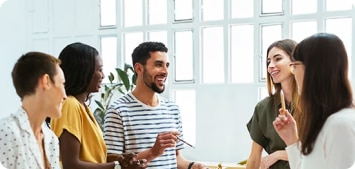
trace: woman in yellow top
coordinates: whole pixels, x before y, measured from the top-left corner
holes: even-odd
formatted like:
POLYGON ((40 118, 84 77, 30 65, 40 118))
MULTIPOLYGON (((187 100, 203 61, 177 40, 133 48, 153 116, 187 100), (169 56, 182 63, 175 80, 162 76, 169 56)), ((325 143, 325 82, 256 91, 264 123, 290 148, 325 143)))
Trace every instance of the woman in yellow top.
POLYGON ((112 162, 107 162, 107 152, 105 143, 103 139, 102 132, 92 113, 86 103, 85 103, 92 92, 98 92, 100 88, 104 75, 102 70, 103 64, 98 52, 94 47, 78 42, 70 44, 63 49, 60 54, 59 57, 62 63, 60 65, 64 73, 66 80, 65 89, 68 97, 63 104, 61 118, 57 119, 53 119, 50 123, 52 129, 59 138, 62 165, 64 169, 70 168, 81 169, 114 169, 121 168, 120 163, 123 168, 128 168, 137 169, 146 167, 145 161, 136 161, 133 154, 126 155, 124 160, 123 156, 117 155, 109 159, 115 160, 112 162))

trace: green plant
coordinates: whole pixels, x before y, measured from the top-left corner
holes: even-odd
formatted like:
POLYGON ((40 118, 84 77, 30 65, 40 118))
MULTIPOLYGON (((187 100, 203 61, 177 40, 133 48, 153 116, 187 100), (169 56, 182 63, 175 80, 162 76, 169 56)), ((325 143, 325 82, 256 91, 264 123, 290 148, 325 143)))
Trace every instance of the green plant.
POLYGON ((100 100, 95 100, 97 107, 94 111, 94 116, 99 125, 100 125, 101 129, 103 129, 104 118, 106 110, 108 109, 111 103, 111 100, 115 93, 116 94, 121 94, 123 95, 127 93, 132 91, 134 89, 136 80, 136 74, 134 74, 134 71, 132 66, 127 64, 125 64, 123 69, 119 68, 116 68, 116 71, 117 79, 115 83, 115 76, 111 71, 108 76, 109 82, 110 83, 104 84, 103 85, 103 90, 100 94, 100 100))

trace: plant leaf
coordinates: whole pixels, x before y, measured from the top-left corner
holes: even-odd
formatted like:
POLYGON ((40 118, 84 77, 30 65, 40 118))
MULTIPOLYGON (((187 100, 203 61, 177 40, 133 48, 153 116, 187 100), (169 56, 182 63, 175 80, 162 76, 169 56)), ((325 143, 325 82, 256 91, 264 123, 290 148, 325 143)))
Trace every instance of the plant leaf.
POLYGON ((95 101, 96 103, 101 110, 104 110, 104 107, 100 101, 96 100, 95 101))
POLYGON ((123 85, 124 84, 126 91, 129 91, 130 87, 130 80, 129 80, 127 72, 126 72, 119 68, 116 68, 117 73, 122 81, 123 85))

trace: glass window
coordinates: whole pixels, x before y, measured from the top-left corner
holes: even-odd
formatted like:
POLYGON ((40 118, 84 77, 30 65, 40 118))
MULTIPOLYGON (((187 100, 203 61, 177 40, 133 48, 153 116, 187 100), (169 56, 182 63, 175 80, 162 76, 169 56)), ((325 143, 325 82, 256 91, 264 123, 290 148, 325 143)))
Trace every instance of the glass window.
POLYGON ((299 43, 301 41, 305 38, 310 36, 316 33, 317 33, 317 22, 315 21, 300 21, 296 22, 292 22, 291 25, 292 30, 291 31, 292 39, 299 43))
POLYGON ((252 83, 254 80, 254 58, 255 60, 254 53, 254 29, 253 25, 243 25, 239 26, 231 26, 231 47, 230 45, 231 52, 231 83, 252 83))
POLYGON ((184 140, 193 145, 197 144, 196 143, 196 94, 195 90, 188 90, 184 89, 186 90, 175 90, 175 102, 179 105, 181 117, 183 125, 184 136, 184 140))
POLYGON ((261 67, 260 65, 261 71, 261 80, 265 80, 267 72, 266 67, 267 50, 270 45, 274 42, 282 39, 282 25, 278 24, 276 25, 263 25, 261 28, 261 38, 262 36, 261 43, 262 50, 261 57, 261 63, 260 61, 261 67))
POLYGON ((261 0, 262 4, 260 5, 262 6, 261 9, 261 14, 263 15, 276 14, 274 15, 282 14, 283 12, 283 1, 281 0, 261 0))
POLYGON ((128 64, 133 66, 132 59, 131 55, 133 51, 139 44, 143 42, 143 33, 141 32, 138 32, 134 33, 126 33, 124 36, 124 48, 125 54, 124 59, 124 63, 128 64))
POLYGON ((219 1, 213 0, 202 0, 202 20, 206 21, 213 20, 222 20, 224 17, 224 1, 217 0, 219 1))
MULTIPOLYGON (((117 37, 101 37, 101 55, 103 62, 103 70, 106 78, 102 81, 105 83, 107 83, 109 82, 108 78, 107 78, 111 71, 114 75, 116 75, 115 70, 116 67, 117 69, 117 37)), ((117 77, 114 78, 117 79, 117 77)))
POLYGON ((267 88, 265 87, 259 87, 259 96, 258 100, 260 101, 260 100, 264 99, 264 98, 269 96, 268 93, 267 88))
POLYGON ((134 26, 138 26, 142 25, 143 21, 142 19, 143 15, 142 9, 142 0, 124 0, 124 26, 127 27, 134 26))
POLYGON ((223 27, 208 27, 202 29, 202 73, 202 77, 203 83, 224 83, 225 76, 224 69, 224 44, 223 31, 223 27))
POLYGON ((355 1, 353 0, 340 0, 342 1, 336 0, 326 0, 326 10, 328 11, 332 11, 347 10, 351 10, 353 7, 355 1))
POLYGON ((174 69, 175 76, 175 80, 176 82, 183 81, 192 81, 194 80, 193 61, 193 44, 192 31, 188 30, 190 31, 179 31, 175 32, 174 37, 175 42, 174 49, 175 54, 174 58, 175 70, 174 69))
POLYGON ((101 27, 108 26, 115 26, 116 24, 116 0, 100 0, 100 25, 101 27))
MULTIPOLYGON (((326 22, 326 32, 335 34, 336 35, 342 40, 344 44, 347 51, 349 64, 349 70, 352 70, 352 62, 351 58, 352 50, 352 42, 353 32, 354 28, 352 28, 352 18, 338 18, 334 19, 327 19, 326 22)), ((349 77, 351 77, 351 71, 349 71, 349 77)))
POLYGON ((302 14, 316 13, 317 11, 317 0, 292 0, 292 13, 293 15, 302 14))
POLYGON ((159 24, 166 24, 167 22, 167 0, 149 0, 148 3, 148 8, 149 12, 148 17, 149 15, 149 21, 148 21, 150 25, 159 24))
POLYGON ((154 41, 161 42, 165 44, 167 47, 167 31, 155 31, 153 32, 148 32, 148 40, 150 41, 154 41))
POLYGON ((193 17, 192 15, 193 13, 193 0, 174 0, 174 20, 177 21, 191 21, 193 17))
POLYGON ((254 13, 254 1, 250 0, 231 0, 231 10, 232 14, 231 18, 242 18, 253 17, 254 13))

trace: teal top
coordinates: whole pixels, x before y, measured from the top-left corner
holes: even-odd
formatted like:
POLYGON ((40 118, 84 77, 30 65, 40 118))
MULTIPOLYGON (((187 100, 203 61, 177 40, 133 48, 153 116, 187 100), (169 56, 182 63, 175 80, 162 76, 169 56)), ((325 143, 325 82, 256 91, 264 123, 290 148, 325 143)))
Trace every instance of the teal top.
MULTIPOLYGON (((281 150, 285 150, 286 146, 284 142, 279 136, 275 130, 273 126, 273 122, 279 113, 278 109, 281 107, 281 103, 279 101, 275 101, 274 97, 267 97, 260 101, 255 107, 254 113, 250 120, 247 124, 247 128, 250 134, 252 140, 262 146, 267 153, 270 154, 276 151, 281 150)), ((280 160, 270 167, 270 169, 290 169, 288 161, 280 160)))

